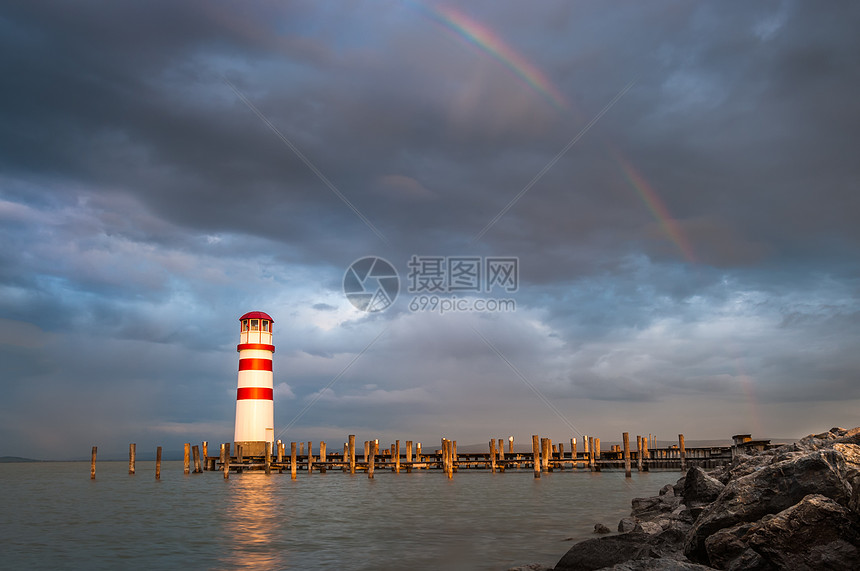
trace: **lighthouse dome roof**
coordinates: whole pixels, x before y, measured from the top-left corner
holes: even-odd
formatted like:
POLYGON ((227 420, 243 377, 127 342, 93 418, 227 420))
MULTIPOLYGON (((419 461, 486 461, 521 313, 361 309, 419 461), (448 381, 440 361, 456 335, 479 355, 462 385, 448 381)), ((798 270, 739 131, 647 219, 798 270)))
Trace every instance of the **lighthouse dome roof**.
POLYGON ((267 313, 259 311, 253 311, 245 314, 239 318, 240 321, 246 319, 263 319, 268 320, 272 322, 274 321, 267 313))

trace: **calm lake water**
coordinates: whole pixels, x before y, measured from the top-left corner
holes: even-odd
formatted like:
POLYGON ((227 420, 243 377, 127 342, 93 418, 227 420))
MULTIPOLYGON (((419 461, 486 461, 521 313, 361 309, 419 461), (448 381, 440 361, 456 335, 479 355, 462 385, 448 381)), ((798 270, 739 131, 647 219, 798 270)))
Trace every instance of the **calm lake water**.
POLYGON ((0 464, 0 549, 3 569, 32 569, 180 569, 479 569, 498 570, 529 563, 555 564, 575 540, 591 538, 594 524, 601 521, 614 530, 619 519, 630 514, 631 498, 655 495, 662 485, 678 480, 679 472, 634 473, 627 481, 622 472, 557 471, 536 480, 530 470, 494 474, 483 471, 459 471, 451 481, 438 471, 395 474, 378 469, 372 481, 363 474, 350 475, 339 472, 304 474, 292 481, 288 473, 265 476, 262 472, 231 474, 228 481, 218 472, 184 475, 181 462, 163 462, 160 482, 154 479, 154 462, 137 462, 137 475, 127 475, 127 462, 98 462, 96 480, 90 480, 89 462, 52 463, 0 464))

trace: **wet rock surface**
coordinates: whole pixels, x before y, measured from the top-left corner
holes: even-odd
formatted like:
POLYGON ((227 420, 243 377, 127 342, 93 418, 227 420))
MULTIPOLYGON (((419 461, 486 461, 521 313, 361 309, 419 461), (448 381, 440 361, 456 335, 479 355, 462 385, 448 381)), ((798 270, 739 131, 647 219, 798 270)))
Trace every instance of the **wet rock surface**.
POLYGON ((592 539, 573 545, 555 566, 556 570, 587 570, 716 569, 741 570, 860 569, 860 428, 849 430, 834 428, 827 432, 808 436, 793 444, 738 458, 732 465, 707 472, 694 466, 674 485, 665 485, 655 497, 633 499, 631 516, 619 521, 617 534, 592 539))

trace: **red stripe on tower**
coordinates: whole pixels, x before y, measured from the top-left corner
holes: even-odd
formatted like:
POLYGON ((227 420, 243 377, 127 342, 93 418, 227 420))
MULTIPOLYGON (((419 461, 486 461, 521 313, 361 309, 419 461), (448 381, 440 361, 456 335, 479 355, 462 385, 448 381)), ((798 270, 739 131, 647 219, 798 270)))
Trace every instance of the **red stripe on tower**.
POLYGON ((239 371, 251 370, 268 371, 272 371, 272 360, 270 359, 249 358, 239 359, 239 371))
POLYGON ((237 389, 237 400, 259 399, 264 400, 273 400, 273 388, 255 387, 242 387, 237 389))
POLYGON ((247 343, 237 345, 237 351, 240 352, 243 350, 262 350, 269 351, 273 353, 276 351, 274 345, 269 344, 247 343))

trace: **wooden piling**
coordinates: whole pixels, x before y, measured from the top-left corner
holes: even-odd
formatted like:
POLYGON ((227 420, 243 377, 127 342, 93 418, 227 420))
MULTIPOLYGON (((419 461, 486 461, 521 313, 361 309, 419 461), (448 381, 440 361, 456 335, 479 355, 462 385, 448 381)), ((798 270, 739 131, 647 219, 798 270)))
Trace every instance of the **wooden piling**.
POLYGON ((300 456, 304 455, 304 442, 300 442, 302 443, 299 443, 299 448, 298 455, 300 456))
POLYGON ((458 464, 457 441, 452 439, 451 444, 451 457, 450 468, 452 473, 457 472, 459 468, 458 464))
POLYGON ((642 473, 643 469, 643 437, 637 434, 637 471, 642 473))
POLYGON ((544 462, 545 467, 545 471, 549 472, 553 471, 554 467, 552 461, 553 460, 555 451, 556 451, 551 438, 547 437, 547 453, 544 462))
POLYGON ((456 456, 455 448, 453 440, 447 440, 447 474, 449 479, 453 477, 454 469, 454 460, 456 456))
POLYGON ((369 479, 374 479, 374 467, 377 445, 375 441, 370 442, 370 446, 369 457, 367 461, 367 473, 369 479))
POLYGON ((202 441, 202 452, 203 470, 208 472, 208 464, 209 460, 208 449, 208 441, 202 441))
POLYGON ((680 470, 684 473, 686 470, 686 458, 685 439, 683 434, 679 434, 680 461, 680 470))
POLYGON ((594 471, 593 452, 593 442, 590 436, 583 436, 584 448, 584 452, 586 459, 588 463, 588 467, 590 471, 594 471))
POLYGON ((513 454, 513 450, 514 438, 513 436, 510 436, 508 440, 508 452, 511 454, 513 454))
POLYGON ((297 447, 296 442, 291 442, 290 462, 291 474, 291 479, 294 480, 297 478, 297 447))
POLYGON ((194 473, 202 473, 200 458, 200 451, 198 446, 194 445, 192 448, 192 452, 194 465, 194 473))
POLYGON ((599 470, 596 459, 596 442, 594 437, 589 437, 589 443, 590 447, 589 456, 589 465, 591 472, 599 470))
POLYGON ((419 463, 421 460, 421 456, 422 446, 420 442, 419 441, 416 445, 416 459, 419 463))
POLYGON ((156 464, 155 479, 160 481, 161 467, 162 451, 162 447, 158 445, 156 455, 156 464))
POLYGON ((327 467, 326 462, 327 464, 327 446, 325 442, 321 441, 320 444, 320 450, 319 455, 320 465, 319 470, 322 474, 326 473, 327 467))
POLYGON ((649 467, 651 459, 651 455, 649 445, 649 441, 650 437, 643 437, 643 446, 642 450, 643 454, 643 471, 649 471, 649 467))
POLYGON ((277 463, 279 464, 283 463, 284 457, 284 446, 281 440, 277 440, 277 463))
POLYGON ((241 474, 243 470, 242 464, 243 466, 243 454, 244 450, 242 445, 236 444, 237 467, 236 472, 241 474))
POLYGON ((489 442, 490 464, 490 468, 492 473, 496 473, 496 440, 491 438, 489 442))
POLYGON ((312 444, 309 440, 308 444, 307 459, 306 457, 307 467, 307 471, 309 475, 312 473, 313 463, 312 448, 312 444))
POLYGON ((135 474, 136 452, 136 444, 132 442, 129 446, 129 474, 131 475, 135 474))
POLYGON ((631 476, 630 440, 628 432, 623 432, 623 457, 624 461, 625 477, 630 478, 631 476))
POLYGON ((349 470, 349 447, 348 443, 343 443, 343 451, 341 461, 342 459, 341 466, 342 472, 345 473, 349 470))
POLYGON ((395 464, 394 469, 395 473, 400 473, 400 441, 399 439, 395 441, 395 447, 394 460, 395 464))
POLYGON ((231 446, 229 442, 223 444, 224 453, 223 470, 223 475, 224 479, 229 479, 229 471, 231 459, 231 446))
POLYGON ((406 440, 406 473, 411 473, 412 469, 412 465, 413 457, 412 453, 413 447, 413 442, 410 440, 406 440))
POLYGON ((264 469, 266 476, 270 475, 271 471, 272 443, 267 441, 265 444, 265 460, 264 469))
POLYGON ((539 441, 540 445, 540 471, 546 473, 547 449, 547 440, 545 437, 541 437, 539 441))
POLYGON ((190 473, 190 443, 184 443, 183 467, 183 473, 186 475, 190 473))
POLYGON ((540 450, 540 439, 539 435, 533 435, 532 438, 533 454, 534 478, 540 478, 541 467, 540 450))
POLYGON ((91 456, 91 479, 95 479, 96 469, 97 446, 93 446, 91 456))
POLYGON ((348 439, 349 455, 349 468, 350 474, 354 474, 355 472, 356 459, 355 446, 355 435, 349 435, 348 439))

